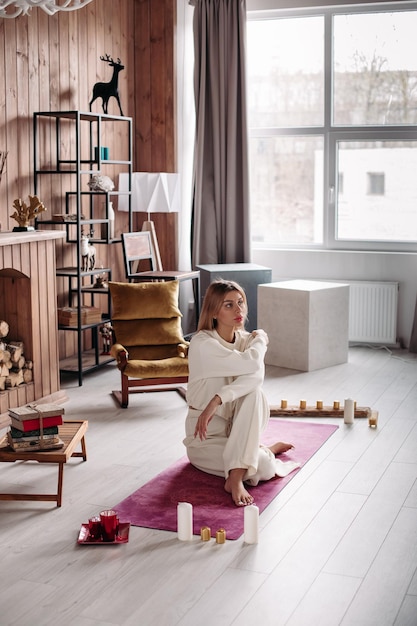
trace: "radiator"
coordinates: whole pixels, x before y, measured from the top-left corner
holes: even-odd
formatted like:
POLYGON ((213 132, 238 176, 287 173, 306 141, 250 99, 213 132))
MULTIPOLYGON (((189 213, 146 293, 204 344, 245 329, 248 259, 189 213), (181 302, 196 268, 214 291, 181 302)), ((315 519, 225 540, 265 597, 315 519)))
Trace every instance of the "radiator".
POLYGON ((397 335, 397 328, 398 282, 342 281, 350 285, 349 310, 349 342, 396 345, 397 335))

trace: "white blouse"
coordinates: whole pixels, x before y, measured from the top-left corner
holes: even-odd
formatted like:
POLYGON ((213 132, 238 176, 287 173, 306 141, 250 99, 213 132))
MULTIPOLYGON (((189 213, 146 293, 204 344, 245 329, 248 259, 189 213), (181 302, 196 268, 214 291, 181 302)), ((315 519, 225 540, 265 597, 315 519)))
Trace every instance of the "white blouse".
POLYGON ((232 408, 229 403, 262 385, 264 378, 264 358, 267 347, 267 337, 262 333, 254 337, 251 333, 243 330, 236 331, 234 343, 224 341, 215 330, 200 331, 191 339, 188 356, 189 364, 189 378, 187 392, 187 401, 189 406, 202 411, 216 393, 222 400, 222 405, 216 410, 216 414, 229 419, 232 413, 232 408))

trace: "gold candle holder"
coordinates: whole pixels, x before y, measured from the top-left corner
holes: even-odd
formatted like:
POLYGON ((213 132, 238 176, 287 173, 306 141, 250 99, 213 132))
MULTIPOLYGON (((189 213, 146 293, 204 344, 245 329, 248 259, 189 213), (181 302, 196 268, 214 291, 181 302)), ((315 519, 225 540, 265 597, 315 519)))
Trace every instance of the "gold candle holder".
POLYGON ((281 401, 281 407, 282 409, 286 409, 287 407, 287 400, 283 399, 281 401))
POLYGON ((300 409, 306 409, 306 400, 300 400, 300 409))
POLYGON ((211 529, 207 526, 203 526, 200 531, 201 539, 203 541, 209 541, 211 538, 211 529))
POLYGON ((323 409, 323 402, 321 400, 317 400, 316 404, 316 408, 319 409, 323 409))
POLYGON ((376 412, 372 412, 368 419, 368 421, 369 427, 373 428, 377 428, 378 417, 378 413, 376 412))
POLYGON ((225 543, 226 537, 226 533, 225 529, 221 528, 216 533, 216 543, 221 544, 225 543))
POLYGON ((334 401, 333 404, 333 409, 335 410, 339 410, 340 408, 340 402, 338 401, 334 401))

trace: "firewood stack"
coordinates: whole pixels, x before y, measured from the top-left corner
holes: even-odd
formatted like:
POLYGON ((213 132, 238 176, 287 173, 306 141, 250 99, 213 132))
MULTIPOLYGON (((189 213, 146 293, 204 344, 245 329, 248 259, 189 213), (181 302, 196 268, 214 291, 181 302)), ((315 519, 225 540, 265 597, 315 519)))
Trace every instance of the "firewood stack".
POLYGON ((0 319, 0 392, 23 383, 30 383, 33 379, 33 362, 25 359, 24 352, 24 344, 20 341, 7 341, 6 338, 9 332, 9 324, 5 321, 0 319))

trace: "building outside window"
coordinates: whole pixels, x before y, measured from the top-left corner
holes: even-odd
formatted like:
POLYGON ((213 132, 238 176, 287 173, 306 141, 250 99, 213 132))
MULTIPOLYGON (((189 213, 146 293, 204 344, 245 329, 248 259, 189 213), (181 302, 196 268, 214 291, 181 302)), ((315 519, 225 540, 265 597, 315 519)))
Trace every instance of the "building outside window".
POLYGON ((384 195, 385 191, 385 173, 367 172, 367 195, 384 195))
POLYGON ((361 249, 417 250, 417 56, 411 53, 417 26, 417 4, 397 2, 383 7, 332 8, 320 10, 259 12, 248 13, 248 78, 252 235, 254 245, 259 247, 290 246, 361 249))

